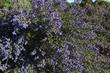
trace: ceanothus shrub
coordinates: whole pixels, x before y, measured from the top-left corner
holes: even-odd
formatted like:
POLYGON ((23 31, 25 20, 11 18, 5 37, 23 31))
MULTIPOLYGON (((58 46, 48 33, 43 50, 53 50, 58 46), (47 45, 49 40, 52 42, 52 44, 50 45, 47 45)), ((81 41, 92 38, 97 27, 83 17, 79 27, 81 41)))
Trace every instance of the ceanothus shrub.
POLYGON ((91 4, 81 5, 83 4, 69 4, 62 0, 63 1, 55 0, 50 1, 48 0, 31 0, 32 8, 30 11, 26 9, 18 8, 18 10, 13 8, 1 9, 2 15, 0 15, 0 69, 1 73, 54 73, 79 73, 77 72, 83 73, 87 73, 104 72, 104 68, 109 68, 109 67, 107 62, 103 61, 103 57, 105 60, 110 58, 109 45, 110 39, 109 32, 110 28, 109 26, 110 20, 109 22, 110 13, 109 15, 110 10, 105 5, 91 4))

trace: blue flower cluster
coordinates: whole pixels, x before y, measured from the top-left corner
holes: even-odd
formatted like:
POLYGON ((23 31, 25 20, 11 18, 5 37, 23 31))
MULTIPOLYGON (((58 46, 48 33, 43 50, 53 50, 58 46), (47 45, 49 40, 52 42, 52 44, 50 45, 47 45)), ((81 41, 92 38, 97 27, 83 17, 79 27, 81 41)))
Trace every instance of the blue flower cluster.
POLYGON ((31 6, 32 4, 32 9, 30 10, 22 8, 6 7, 0 9, 0 73, 99 73, 101 72, 106 73, 104 69, 105 68, 109 68, 108 64, 103 66, 105 67, 102 67, 103 63, 104 65, 109 58, 110 60, 110 24, 110 14, 110 10, 107 6, 101 5, 97 3, 92 5, 93 4, 86 4, 85 6, 81 4, 69 4, 64 0, 30 0, 31 6))
MULTIPOLYGON (((45 54, 46 53, 41 53, 39 52, 44 52, 40 49, 39 49, 41 42, 44 38, 45 36, 46 38, 45 28, 44 24, 42 22, 38 21, 35 23, 31 22, 29 18, 29 16, 27 16, 27 12, 25 10, 21 9, 13 11, 12 12, 12 8, 14 10, 12 7, 10 11, 10 9, 8 9, 9 11, 6 15, 2 15, 0 18, 0 66, 1 64, 0 68, 3 72, 4 71, 8 72, 8 69, 18 67, 22 69, 23 66, 25 68, 28 64, 29 63, 33 63, 38 59, 36 58, 40 59, 41 58, 42 59, 45 54), (40 55, 40 58, 39 57, 40 55)), ((1 10, 5 11, 4 9, 1 10)), ((23 71, 22 71, 23 73, 25 72, 23 71)))

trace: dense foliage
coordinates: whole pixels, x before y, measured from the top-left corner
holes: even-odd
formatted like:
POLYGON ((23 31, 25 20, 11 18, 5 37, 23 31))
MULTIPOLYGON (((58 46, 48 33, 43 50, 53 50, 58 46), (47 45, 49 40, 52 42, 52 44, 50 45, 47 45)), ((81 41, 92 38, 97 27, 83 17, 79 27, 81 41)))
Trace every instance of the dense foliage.
POLYGON ((110 73, 110 12, 109 3, 105 2, 99 2, 97 1, 93 3, 89 2, 86 2, 89 0, 83 0, 83 2, 81 3, 74 3, 70 4, 66 2, 63 0, 30 0, 29 7, 29 8, 25 6, 18 7, 14 6, 5 7, 4 5, 1 5, 0 12, 0 73, 110 73), (31 5, 31 9, 29 9, 30 7, 31 5))

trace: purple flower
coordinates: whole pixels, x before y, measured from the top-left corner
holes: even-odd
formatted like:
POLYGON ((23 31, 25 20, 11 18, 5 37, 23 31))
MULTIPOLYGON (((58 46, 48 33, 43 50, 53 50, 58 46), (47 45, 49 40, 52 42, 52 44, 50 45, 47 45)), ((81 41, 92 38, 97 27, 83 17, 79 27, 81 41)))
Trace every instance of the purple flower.
POLYGON ((35 55, 36 54, 36 50, 33 50, 31 53, 31 55, 35 55))
POLYGON ((60 53, 61 51, 61 49, 59 48, 55 48, 56 52, 60 53))
POLYGON ((18 11, 18 15, 21 15, 23 11, 24 10, 20 9, 18 11))
POLYGON ((12 32, 13 35, 17 35, 15 31, 12 32))
POLYGON ((25 23, 21 26, 24 26, 22 27, 26 29, 28 26, 29 25, 25 23))

